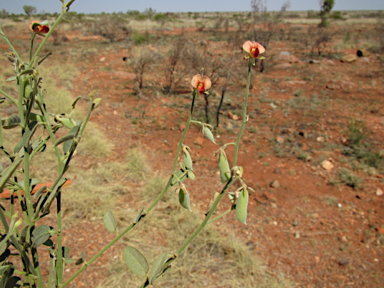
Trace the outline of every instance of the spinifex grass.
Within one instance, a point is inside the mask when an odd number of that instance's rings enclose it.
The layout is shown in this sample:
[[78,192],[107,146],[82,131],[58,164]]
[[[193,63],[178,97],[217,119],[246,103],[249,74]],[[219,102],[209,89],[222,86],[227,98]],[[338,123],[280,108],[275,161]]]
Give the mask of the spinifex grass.
[[[187,133],[192,122],[201,126],[201,130],[205,137],[216,144],[210,125],[193,120],[194,103],[208,94],[207,90],[211,87],[211,80],[206,76],[198,74],[191,79],[192,97],[188,119],[177,148],[172,170],[164,188],[151,204],[138,211],[132,222],[126,227],[117,232],[117,221],[112,212],[108,211],[104,216],[104,222],[108,232],[117,233],[116,237],[88,260],[83,256],[75,262],[82,266],[64,282],[65,264],[73,260],[69,257],[69,248],[62,246],[62,214],[61,189],[67,182],[65,175],[72,159],[77,153],[77,147],[84,134],[85,129],[92,113],[98,106],[101,99],[94,99],[94,92],[90,93],[91,103],[84,120],[77,120],[79,115],[74,112],[80,96],[71,104],[61,106],[70,108],[60,112],[48,110],[45,99],[47,91],[42,87],[43,79],[39,73],[40,67],[51,56],[51,52],[40,58],[40,52],[57,25],[68,10],[73,1],[66,3],[62,0],[62,12],[51,29],[46,21],[30,23],[31,41],[28,61],[23,61],[5,34],[1,32],[0,37],[8,43],[11,50],[6,56],[14,68],[15,76],[8,78],[16,84],[18,96],[10,95],[4,91],[0,92],[6,98],[1,98],[1,102],[7,102],[15,106],[17,113],[1,120],[1,129],[19,129],[19,138],[15,147],[5,147],[0,133],[0,149],[9,160],[6,168],[1,167],[0,189],[10,193],[10,210],[0,209],[0,220],[3,225],[0,249],[2,262],[0,272],[1,277],[0,283],[7,287],[18,285],[33,287],[66,287],[81,273],[107,250],[131,230],[143,221],[172,186],[177,189],[180,205],[191,211],[189,193],[184,182],[188,179],[195,180],[191,150],[184,142]],[[214,194],[203,219],[199,225],[190,232],[172,253],[164,252],[158,256],[150,270],[148,262],[141,252],[132,246],[127,246],[123,251],[123,258],[133,272],[143,277],[142,288],[151,285],[171,267],[171,263],[180,255],[208,224],[235,210],[237,219],[244,224],[247,219],[248,193],[249,188],[242,179],[244,168],[237,166],[237,160],[241,137],[247,120],[247,101],[249,93],[251,69],[255,58],[263,58],[258,55],[266,50],[258,43],[247,41],[242,47],[248,54],[248,75],[242,115],[243,121],[235,143],[228,143],[219,148],[218,158],[222,187],[221,191]],[[56,171],[49,174],[53,181],[35,192],[34,187],[41,180],[31,178],[33,163],[47,149],[51,149],[56,158]],[[40,267],[38,246],[46,245],[50,255],[49,276],[45,280]],[[211,219],[223,197],[227,192],[231,202],[229,209],[215,218]],[[41,224],[41,219],[51,213],[51,206],[56,201],[56,214],[51,226]],[[235,145],[233,162],[230,167],[225,151],[228,145]],[[146,171],[138,171],[130,177],[142,178],[146,176]],[[45,37],[35,51],[34,45],[35,37]],[[231,185],[238,181],[240,187],[234,192],[228,192]],[[17,256],[21,258],[20,264],[12,264]],[[21,219],[16,210],[16,205],[20,205]],[[102,150],[109,150],[102,145]],[[184,160],[179,163],[179,156]],[[44,159],[51,162],[51,158]]]

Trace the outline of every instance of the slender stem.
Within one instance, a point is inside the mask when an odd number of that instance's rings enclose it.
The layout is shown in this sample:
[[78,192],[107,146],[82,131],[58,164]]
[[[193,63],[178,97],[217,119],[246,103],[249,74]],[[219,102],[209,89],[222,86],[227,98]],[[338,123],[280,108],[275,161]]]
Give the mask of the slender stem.
[[62,12],[57,19],[54,24],[50,29],[49,31],[45,36],[39,47],[37,49],[34,54],[31,58],[28,68],[32,68],[33,64],[38,56],[38,55],[44,46],[48,39],[55,29],[55,28],[61,20],[63,16],[64,16],[66,12],[65,9],[62,9]]
[[2,31],[0,28],[0,35],[1,33],[0,37],[4,39],[10,47],[13,52],[20,63],[22,62],[22,61],[16,50],[11,43],[8,38]]
[[59,192],[56,198],[57,202],[57,229],[58,233],[57,238],[57,260],[56,269],[57,281],[57,285],[61,285],[63,281],[63,269],[62,248],[62,228],[61,199],[61,192]]
[[17,105],[17,100],[16,100],[12,97],[2,90],[0,90],[0,93],[3,95],[14,104]]
[[235,149],[233,161],[233,167],[237,165],[238,152],[239,150],[240,143],[247,119],[247,103],[249,94],[250,80],[251,75],[252,61],[254,59],[249,58],[248,61],[248,73],[247,80],[246,89],[243,106],[242,120],[242,124],[237,139],[235,147]]
[[203,221],[195,231],[184,243],[177,251],[175,254],[177,257],[189,244],[203,229],[208,223],[208,221],[216,210],[227,189],[238,179],[231,177],[219,195],[215,200],[210,210]]
[[232,211],[233,209],[231,208],[225,211],[225,212],[218,216],[214,218],[209,221],[208,221],[207,225],[221,218]]
[[64,283],[58,287],[62,288],[67,286],[82,272],[89,266],[99,257],[107,250],[119,240],[137,224],[133,223],[130,225],[122,232],[109,243],[104,247],[89,260]]
[[179,155],[182,147],[183,142],[185,138],[187,132],[190,126],[191,122],[193,122],[192,118],[194,106],[196,95],[196,90],[193,90],[192,95],[192,101],[191,105],[190,112],[186,125],[180,140],[178,144],[175,158],[173,166],[172,173],[166,185],[166,186],[163,190],[158,196],[145,211],[145,213],[146,213],[150,212],[153,208],[160,200],[168,190],[172,182],[173,175],[176,171],[176,169],[178,162]]
[[[180,151],[192,118],[193,111],[196,94],[195,89],[192,94],[192,100],[190,112],[186,125],[186,127],[179,142],[173,168],[172,173],[164,189],[148,208],[142,213],[146,214],[150,212],[168,190],[171,184],[173,176],[175,172]],[[118,235],[109,243],[105,246],[88,261],[66,281],[66,282],[58,286],[61,288],[68,286],[72,281],[106,251],[119,240],[134,227],[138,223],[132,223]],[[227,184],[226,188],[229,185]]]

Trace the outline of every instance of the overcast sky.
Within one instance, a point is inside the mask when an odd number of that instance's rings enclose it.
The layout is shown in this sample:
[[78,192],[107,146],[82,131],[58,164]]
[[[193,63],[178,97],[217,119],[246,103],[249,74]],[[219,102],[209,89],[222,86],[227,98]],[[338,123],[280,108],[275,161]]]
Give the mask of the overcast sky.
[[[142,12],[147,8],[155,9],[158,12],[187,12],[224,11],[250,11],[250,0],[190,0],[186,1],[180,0],[95,0],[75,0],[71,7],[71,10],[79,13],[121,12],[125,12],[129,10],[138,10]],[[61,11],[61,2],[58,0],[0,0],[0,10],[4,9],[11,13],[19,14],[23,12],[23,5],[28,5],[36,7],[38,12],[44,11],[49,13]],[[335,5],[333,10],[384,10],[384,0],[335,0]],[[307,10],[319,10],[319,0],[290,0],[290,11]],[[267,0],[267,7],[269,11],[279,10],[286,0]]]

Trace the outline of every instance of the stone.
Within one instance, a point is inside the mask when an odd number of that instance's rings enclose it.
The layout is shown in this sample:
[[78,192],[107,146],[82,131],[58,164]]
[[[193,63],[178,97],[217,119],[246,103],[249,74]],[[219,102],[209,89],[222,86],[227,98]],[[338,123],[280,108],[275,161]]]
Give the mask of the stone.
[[204,142],[204,138],[202,137],[197,137],[194,143],[200,146],[202,146],[203,142]]
[[378,188],[376,190],[376,195],[378,196],[382,196],[384,193],[382,189]]
[[278,137],[277,135],[276,140],[279,144],[283,144],[285,141],[285,139],[283,137],[279,136]]
[[350,63],[356,61],[357,57],[356,55],[352,54],[347,54],[349,55],[344,55],[340,60],[341,62]]
[[101,62],[104,62],[106,58],[107,57],[102,57],[102,59],[101,57],[99,61]]
[[320,61],[312,59],[311,58],[308,62],[311,64],[320,64]]
[[270,187],[275,188],[281,187],[280,186],[280,182],[279,184],[278,180],[275,180],[270,183]]
[[323,160],[325,161],[322,161],[320,165],[323,169],[327,171],[331,171],[334,167],[334,165],[331,161],[327,160]]
[[187,126],[183,123],[184,124],[180,124],[179,129],[180,131],[184,131],[186,127]]
[[339,85],[333,83],[329,83],[331,84],[327,84],[326,88],[332,90],[339,90],[341,88],[340,85]]
[[289,52],[285,51],[281,51],[279,55],[277,56],[277,60],[282,61],[290,62],[291,60],[291,56]]
[[325,138],[321,136],[317,137],[316,140],[317,142],[321,142],[321,143],[325,142]]
[[268,192],[264,192],[266,193],[263,193],[263,197],[266,199],[270,201],[276,202],[277,200],[276,196],[273,194]]
[[379,234],[384,235],[384,228],[382,227],[377,227],[376,230]]
[[306,85],[307,83],[306,81],[294,80],[290,81],[283,81],[279,83],[279,87],[282,88],[295,87],[299,85]]

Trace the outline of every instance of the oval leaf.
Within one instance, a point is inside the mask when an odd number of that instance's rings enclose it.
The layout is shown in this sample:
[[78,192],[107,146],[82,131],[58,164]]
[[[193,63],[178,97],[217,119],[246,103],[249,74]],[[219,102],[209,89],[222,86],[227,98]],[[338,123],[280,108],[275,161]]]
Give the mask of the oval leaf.
[[192,211],[190,207],[190,198],[188,192],[180,188],[179,191],[179,202],[181,205],[183,207],[188,210],[192,212]]
[[35,248],[41,245],[47,241],[51,236],[51,229],[49,226],[45,225],[42,225],[35,228],[32,233],[32,237],[33,247]]
[[236,206],[236,214],[237,220],[244,224],[246,224],[247,214],[247,209],[249,197],[248,191],[246,189],[242,189],[240,192],[238,200]]
[[126,264],[127,264],[134,274],[141,276],[145,276],[147,273],[149,269],[148,263],[146,259],[141,253],[140,251],[133,247],[129,246],[128,246],[124,248],[123,253],[123,258]]
[[217,143],[215,142],[213,134],[210,129],[206,126],[204,126],[203,129],[203,135],[209,140],[215,144]]
[[71,134],[68,134],[60,138],[59,138],[54,147],[55,147],[64,142],[71,140],[75,137],[75,134],[69,133]]
[[231,174],[229,165],[225,152],[222,150],[221,150],[218,157],[218,162],[221,180],[221,183],[227,183],[230,178]]
[[164,263],[167,261],[168,255],[167,253],[164,253],[160,255],[155,262],[151,270],[148,280],[150,285],[154,285],[153,284],[160,274],[161,274]]
[[108,211],[104,216],[104,222],[106,229],[110,232],[115,232],[116,230],[117,225],[116,220],[112,212],[110,211]]

